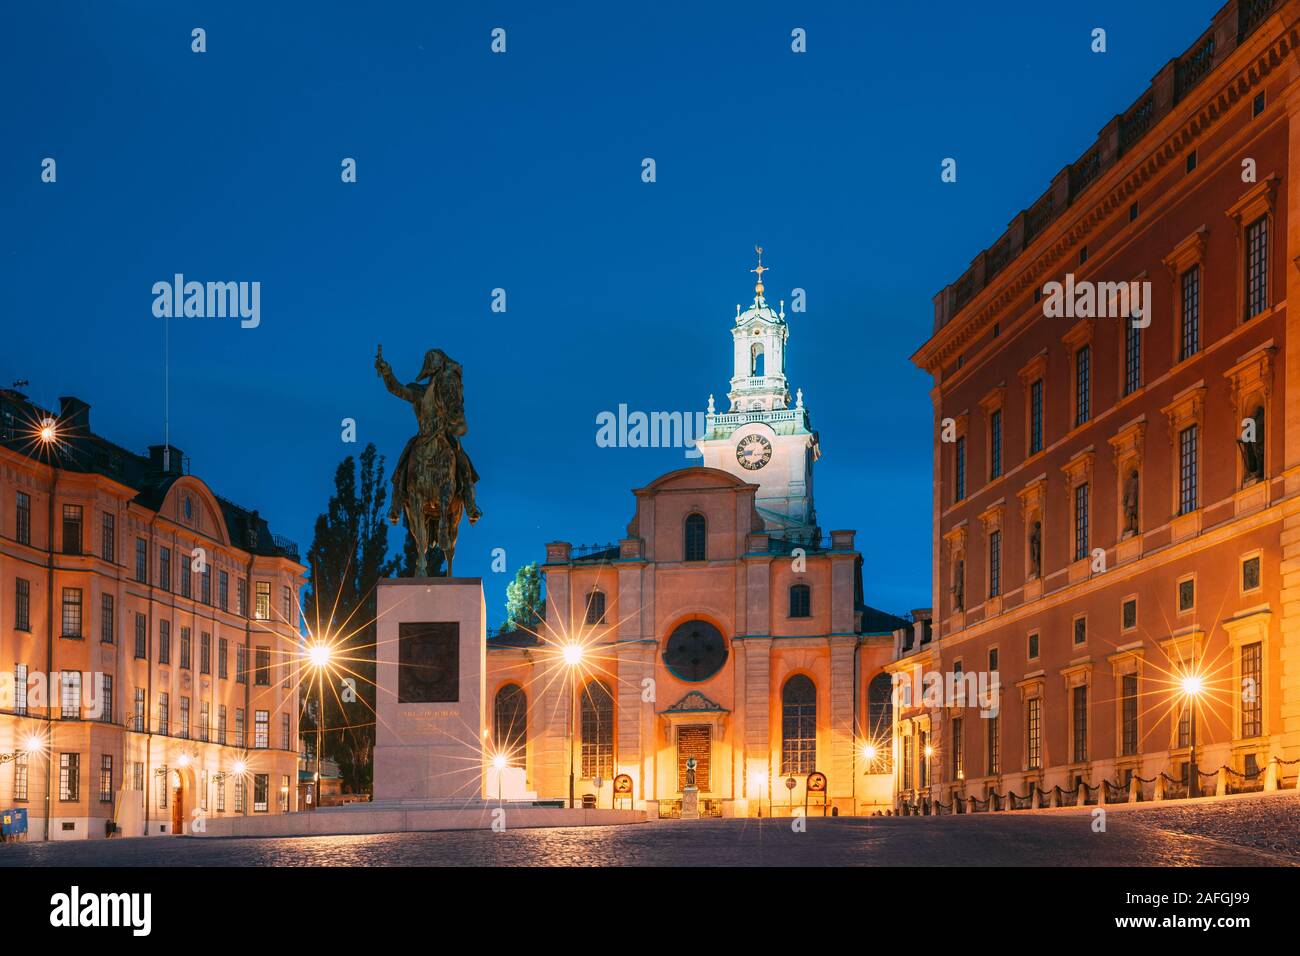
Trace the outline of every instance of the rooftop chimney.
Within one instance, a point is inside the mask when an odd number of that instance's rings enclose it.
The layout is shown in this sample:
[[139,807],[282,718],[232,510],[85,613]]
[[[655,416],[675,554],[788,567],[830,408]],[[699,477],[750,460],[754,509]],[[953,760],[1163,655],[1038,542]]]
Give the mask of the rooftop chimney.
[[171,445],[153,445],[149,447],[150,467],[151,471],[159,475],[168,476],[178,476],[183,474],[183,452]]
[[59,400],[60,404],[60,411],[59,418],[64,425],[83,433],[90,433],[90,405],[82,400],[72,396],[61,396]]

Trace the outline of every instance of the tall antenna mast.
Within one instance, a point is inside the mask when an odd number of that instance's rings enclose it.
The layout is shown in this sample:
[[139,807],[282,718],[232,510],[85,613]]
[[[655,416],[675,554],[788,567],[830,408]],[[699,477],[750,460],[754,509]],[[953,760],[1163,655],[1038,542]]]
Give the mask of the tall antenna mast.
[[163,468],[164,473],[170,473],[170,453],[171,449],[169,435],[169,343],[170,321],[169,317],[164,317],[164,435]]

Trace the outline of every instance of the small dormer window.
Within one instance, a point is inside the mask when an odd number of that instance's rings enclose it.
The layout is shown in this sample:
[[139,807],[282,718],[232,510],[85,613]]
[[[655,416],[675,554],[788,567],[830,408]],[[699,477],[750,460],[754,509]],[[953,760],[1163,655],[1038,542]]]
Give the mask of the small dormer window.
[[192,500],[189,495],[185,495],[182,500],[183,514],[186,521],[192,521],[193,517],[192,512]]

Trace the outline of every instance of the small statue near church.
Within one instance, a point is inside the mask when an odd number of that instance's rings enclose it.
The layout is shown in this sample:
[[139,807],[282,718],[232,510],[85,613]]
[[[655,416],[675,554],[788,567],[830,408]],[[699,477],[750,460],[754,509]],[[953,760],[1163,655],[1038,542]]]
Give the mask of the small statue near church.
[[951,590],[953,601],[953,607],[954,611],[960,611],[964,610],[964,560],[960,559],[955,562],[954,569],[954,578]]
[[688,788],[694,788],[696,785],[696,772],[697,762],[695,757],[689,757],[686,762],[685,785]]

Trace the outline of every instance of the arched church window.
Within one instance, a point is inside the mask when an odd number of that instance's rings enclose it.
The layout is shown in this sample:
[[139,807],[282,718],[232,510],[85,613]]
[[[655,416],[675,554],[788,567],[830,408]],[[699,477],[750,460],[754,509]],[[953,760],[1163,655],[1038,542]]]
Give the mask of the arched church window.
[[580,707],[581,747],[581,776],[586,780],[597,776],[607,781],[613,777],[613,748],[614,712],[613,697],[608,687],[601,680],[593,680],[582,689]]
[[593,590],[588,596],[585,623],[589,625],[601,624],[605,622],[606,600],[604,593],[599,590]]
[[765,353],[762,343],[755,343],[751,349],[751,377],[761,377],[765,375]]
[[882,672],[872,679],[868,686],[868,741],[875,751],[875,758],[867,772],[892,772],[892,749],[891,745],[893,716],[892,678],[888,673]]
[[812,680],[804,675],[794,675],[787,680],[782,691],[782,775],[805,775],[816,770],[816,691]]
[[811,592],[810,586],[805,584],[797,584],[790,587],[789,594],[790,607],[789,612],[789,618],[806,618],[811,616],[810,600]]
[[505,684],[497,693],[494,702],[494,744],[496,753],[504,755],[510,766],[524,766],[526,742],[526,693],[519,684]]
[[692,513],[686,517],[684,528],[684,561],[701,561],[706,560],[706,519],[702,514]]

